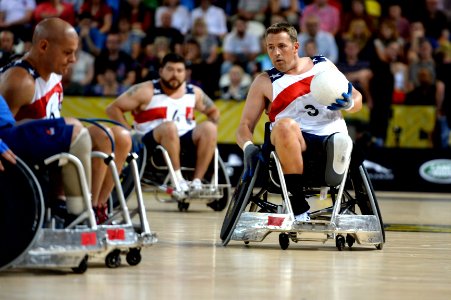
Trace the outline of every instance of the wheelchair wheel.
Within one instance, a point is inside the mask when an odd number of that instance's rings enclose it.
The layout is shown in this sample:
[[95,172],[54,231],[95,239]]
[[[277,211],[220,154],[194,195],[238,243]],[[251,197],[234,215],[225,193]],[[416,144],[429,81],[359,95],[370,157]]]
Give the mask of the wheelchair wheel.
[[207,205],[215,211],[222,211],[227,205],[231,194],[230,181],[225,165],[221,157],[219,155],[218,161],[219,165],[218,174],[218,183],[221,184],[226,184],[229,186],[223,190],[223,195],[222,197],[207,204]]
[[377,215],[380,223],[382,232],[383,240],[385,243],[385,236],[384,225],[374,190],[368,174],[365,168],[362,163],[359,167],[353,174],[351,170],[351,178],[352,184],[354,188],[356,201],[363,215]]
[[230,240],[237,223],[242,213],[245,209],[248,203],[254,187],[257,176],[260,166],[260,161],[257,165],[254,176],[250,179],[244,180],[241,179],[236,187],[231,199],[221,228],[220,237],[222,241],[223,246],[226,246]]
[[[121,184],[125,200],[128,199],[133,192],[135,188],[135,182],[133,176],[131,162],[129,158],[125,163],[120,176]],[[146,165],[147,151],[145,147],[136,147],[135,144],[137,141],[133,140],[135,151],[130,155],[137,154],[136,161],[140,178],[142,178],[143,173]],[[112,195],[112,199],[113,207],[115,208],[119,206],[119,201],[116,193],[113,191]]]
[[21,260],[22,258],[32,246],[38,236],[38,232],[43,225],[45,207],[41,188],[36,177],[26,164],[17,157],[17,164],[13,165],[5,161],[1,161],[5,167],[5,171],[0,172],[0,235],[2,239],[3,247],[0,247],[0,270],[5,269],[10,266]]

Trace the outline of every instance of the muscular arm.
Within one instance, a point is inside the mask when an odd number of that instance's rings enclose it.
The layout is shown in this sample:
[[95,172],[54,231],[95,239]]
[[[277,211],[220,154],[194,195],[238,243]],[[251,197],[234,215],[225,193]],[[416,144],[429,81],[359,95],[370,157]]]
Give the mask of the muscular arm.
[[272,87],[270,79],[266,73],[261,73],[263,74],[258,75],[252,84],[249,90],[246,101],[238,128],[236,132],[236,140],[238,145],[242,148],[245,142],[252,141],[255,128],[265,108],[265,100],[271,98],[272,92]]
[[130,129],[131,127],[127,122],[124,115],[125,112],[140,111],[150,101],[153,96],[153,84],[149,81],[141,83],[132,86],[125,92],[115,99],[112,103],[107,106],[106,111],[107,115],[112,119],[121,123]]
[[197,87],[195,87],[196,101],[196,103],[195,108],[200,112],[206,115],[208,119],[209,120],[216,124],[218,123],[220,115],[219,109],[216,106],[211,98],[207,95],[206,95],[204,91]]
[[16,67],[11,69],[7,71],[1,76],[0,83],[0,94],[4,97],[7,102],[10,109],[14,116],[16,115],[19,110],[22,106],[27,105],[31,103],[34,95],[35,89],[35,82],[33,78],[25,69]]

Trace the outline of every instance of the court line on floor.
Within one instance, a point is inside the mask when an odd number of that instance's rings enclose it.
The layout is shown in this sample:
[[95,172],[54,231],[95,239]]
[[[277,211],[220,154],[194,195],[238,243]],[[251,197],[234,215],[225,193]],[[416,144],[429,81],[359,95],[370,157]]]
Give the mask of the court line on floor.
[[428,232],[447,233],[451,233],[451,226],[449,225],[432,225],[410,224],[384,224],[384,227],[385,231],[389,231],[410,232]]

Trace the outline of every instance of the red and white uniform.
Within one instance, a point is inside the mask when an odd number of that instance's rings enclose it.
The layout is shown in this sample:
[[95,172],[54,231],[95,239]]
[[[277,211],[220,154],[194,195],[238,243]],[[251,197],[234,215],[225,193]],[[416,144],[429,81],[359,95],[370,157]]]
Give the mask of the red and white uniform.
[[134,127],[137,133],[139,133],[143,135],[149,132],[164,122],[172,121],[177,125],[179,137],[183,135],[189,131],[194,129],[196,125],[194,118],[195,96],[193,87],[190,83],[186,85],[186,92],[181,98],[173,99],[164,93],[158,80],[153,80],[154,90],[154,94],[146,109],[138,113],[133,113],[134,121]]
[[24,119],[34,119],[57,118],[61,117],[60,113],[63,97],[63,89],[61,81],[62,77],[63,76],[52,73],[48,81],[45,81],[31,65],[26,60],[18,60],[10,63],[0,69],[0,73],[4,72],[8,69],[14,67],[21,67],[27,70],[30,75],[35,79],[35,92],[32,101],[29,105],[21,107],[15,118],[18,121]]
[[290,118],[296,121],[300,126],[303,132],[319,135],[329,135],[336,132],[340,132],[347,133],[347,127],[341,112],[327,109],[327,107],[317,102],[312,95],[310,91],[310,84],[314,75],[319,73],[333,65],[328,59],[322,56],[316,56],[312,58],[314,65],[312,69],[302,74],[296,75],[291,75],[283,73],[273,68],[267,72],[271,79],[273,90],[273,96],[271,105],[268,113],[271,124],[271,128],[278,119],[285,118]]

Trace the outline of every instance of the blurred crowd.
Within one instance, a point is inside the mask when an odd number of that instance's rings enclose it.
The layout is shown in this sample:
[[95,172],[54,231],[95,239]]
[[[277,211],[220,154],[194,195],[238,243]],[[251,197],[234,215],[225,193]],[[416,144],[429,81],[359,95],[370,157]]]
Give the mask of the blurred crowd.
[[214,99],[244,100],[253,76],[272,67],[263,39],[265,28],[275,22],[286,21],[298,28],[301,56],[323,55],[332,60],[362,94],[370,112],[370,121],[368,125],[372,143],[383,146],[386,136],[391,104],[422,105],[434,105],[437,109],[437,137],[433,145],[448,148],[447,136],[451,122],[450,77],[451,72],[450,1],[444,0],[239,0],[232,1],[210,0],[9,0],[0,2],[0,66],[22,55],[30,46],[33,28],[41,19],[57,16],[74,25],[81,39],[77,62],[64,79],[65,95],[116,96],[133,84],[158,77],[160,60],[169,52],[177,52],[185,57],[188,69],[187,81],[199,86]]

